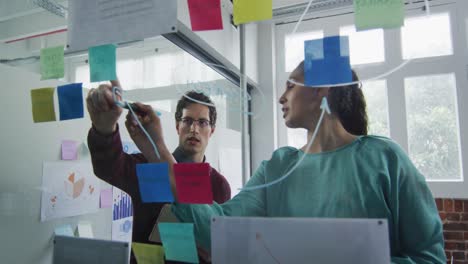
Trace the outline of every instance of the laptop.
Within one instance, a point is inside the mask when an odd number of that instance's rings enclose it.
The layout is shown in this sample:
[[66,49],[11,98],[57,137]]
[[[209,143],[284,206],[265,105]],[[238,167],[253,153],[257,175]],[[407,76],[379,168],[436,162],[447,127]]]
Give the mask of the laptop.
[[129,243],[128,242],[83,238],[56,235],[53,241],[54,245],[53,258],[53,264],[80,264],[84,263],[91,264],[105,263],[122,264],[128,264],[130,257]]
[[311,218],[270,218],[226,217],[213,217],[211,224],[211,251],[213,264],[246,263],[301,263],[336,264],[350,263],[369,264],[385,264],[390,263],[390,251],[387,219],[343,219]]

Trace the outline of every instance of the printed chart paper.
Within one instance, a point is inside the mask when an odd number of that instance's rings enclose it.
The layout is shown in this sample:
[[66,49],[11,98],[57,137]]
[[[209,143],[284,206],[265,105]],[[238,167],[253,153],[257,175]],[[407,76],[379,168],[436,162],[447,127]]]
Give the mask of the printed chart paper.
[[98,211],[99,207],[100,188],[98,178],[93,174],[93,170],[90,162],[62,161],[64,162],[44,162],[43,167],[43,177],[42,188],[41,221],[45,221],[58,218],[94,213]]

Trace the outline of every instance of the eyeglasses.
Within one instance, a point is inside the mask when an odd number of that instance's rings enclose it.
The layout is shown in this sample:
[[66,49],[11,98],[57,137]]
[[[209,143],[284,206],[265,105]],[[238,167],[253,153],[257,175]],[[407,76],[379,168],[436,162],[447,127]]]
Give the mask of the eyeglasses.
[[190,118],[183,118],[179,121],[181,121],[184,127],[191,127],[194,122],[197,123],[200,128],[204,128],[209,126],[211,125],[211,121],[206,119],[198,119],[198,120]]

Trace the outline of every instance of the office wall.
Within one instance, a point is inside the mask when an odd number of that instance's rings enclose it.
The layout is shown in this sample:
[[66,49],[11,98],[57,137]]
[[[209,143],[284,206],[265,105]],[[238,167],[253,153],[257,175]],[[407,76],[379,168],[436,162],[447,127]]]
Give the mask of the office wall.
[[[74,226],[80,221],[90,221],[93,225],[95,237],[110,239],[111,223],[111,209],[104,209],[95,214],[59,219],[40,223],[40,209],[42,174],[42,167],[43,161],[55,161],[60,160],[60,145],[62,139],[69,139],[84,143],[90,124],[89,117],[81,119],[59,122],[33,123],[31,109],[30,90],[34,88],[53,87],[61,84],[56,81],[40,81],[40,76],[23,70],[0,65],[0,80],[2,80],[2,96],[0,97],[2,130],[0,140],[2,151],[0,162],[1,173],[0,180],[0,254],[2,263],[51,263],[52,251],[52,245],[51,240],[54,227],[64,224],[70,224]],[[82,145],[80,153],[80,160],[90,160]]]

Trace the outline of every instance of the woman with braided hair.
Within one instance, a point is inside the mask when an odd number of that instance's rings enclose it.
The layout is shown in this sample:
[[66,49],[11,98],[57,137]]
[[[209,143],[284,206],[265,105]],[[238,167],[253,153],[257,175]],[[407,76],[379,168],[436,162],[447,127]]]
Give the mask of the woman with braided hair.
[[[203,247],[210,250],[210,219],[214,216],[302,217],[345,218],[384,218],[388,219],[392,263],[446,263],[442,226],[434,200],[424,178],[398,144],[387,138],[367,135],[367,122],[366,105],[362,91],[358,85],[327,88],[314,88],[297,85],[304,82],[304,63],[302,62],[291,74],[285,90],[279,100],[281,105],[286,126],[290,128],[304,128],[308,130],[308,141],[310,142],[317,125],[322,120],[315,139],[311,145],[300,149],[285,147],[275,150],[270,160],[263,162],[250,179],[243,190],[231,200],[223,204],[204,205],[182,204],[175,202],[172,206],[173,212],[181,222],[194,223],[196,239],[201,242]],[[149,119],[143,124],[158,140],[158,148],[162,150],[161,160],[155,158],[153,153],[144,153],[151,162],[167,162],[173,165],[175,161],[165,149],[160,122],[157,116],[148,110]],[[278,184],[256,189],[251,187],[272,183],[280,178],[301,160],[301,162],[290,175]],[[321,107],[324,96],[328,100],[331,114],[323,116]],[[133,140],[138,144],[148,144],[142,134]],[[173,172],[170,172],[173,194],[177,197]],[[135,135],[140,134],[139,127],[128,126]],[[353,80],[359,80],[353,71]]]

